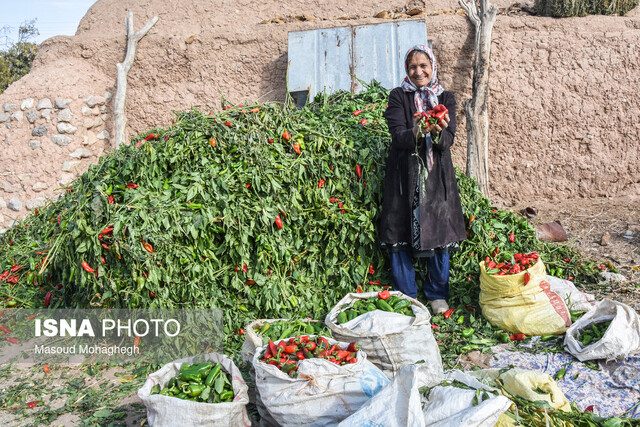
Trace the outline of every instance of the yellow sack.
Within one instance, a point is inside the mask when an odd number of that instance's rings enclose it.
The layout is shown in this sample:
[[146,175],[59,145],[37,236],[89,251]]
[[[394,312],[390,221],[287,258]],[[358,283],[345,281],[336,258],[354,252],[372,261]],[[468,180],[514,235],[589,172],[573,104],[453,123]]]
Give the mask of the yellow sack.
[[[508,392],[526,399],[533,402],[538,401],[546,401],[553,409],[571,412],[571,406],[564,394],[549,375],[533,371],[518,369],[512,369],[498,376],[502,382],[504,387]],[[497,422],[496,427],[501,427],[516,426],[515,422],[508,414],[503,414]]]
[[[487,274],[484,260],[480,264],[481,271],[480,280],[480,292],[479,301],[484,317],[493,325],[510,332],[531,335],[562,334],[571,325],[570,314],[562,298],[556,293],[551,291],[542,259],[538,259],[532,267],[519,274],[499,276]],[[524,274],[528,273],[532,276],[525,287],[524,283]]]

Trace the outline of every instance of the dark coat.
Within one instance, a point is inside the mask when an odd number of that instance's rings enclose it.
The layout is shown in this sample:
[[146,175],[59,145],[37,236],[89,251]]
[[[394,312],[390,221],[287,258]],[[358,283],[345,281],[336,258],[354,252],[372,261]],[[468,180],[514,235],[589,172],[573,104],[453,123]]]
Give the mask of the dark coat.
[[[380,229],[380,242],[386,244],[406,242],[411,246],[412,239],[411,224],[411,209],[418,177],[418,159],[414,156],[416,141],[413,135],[413,126],[416,109],[414,102],[414,92],[405,92],[400,88],[395,88],[389,95],[388,109],[384,113],[392,139],[390,150],[387,158]],[[444,91],[437,100],[446,106],[449,112],[450,120],[448,127],[441,132],[438,143],[433,145],[434,165],[428,176],[426,191],[426,201],[422,201],[420,207],[420,238],[422,250],[438,248],[452,242],[465,240],[466,236],[465,225],[455,173],[451,157],[450,148],[454,141],[456,125],[456,104],[454,96],[451,92]],[[425,158],[426,145],[422,137],[418,145],[421,158]]]

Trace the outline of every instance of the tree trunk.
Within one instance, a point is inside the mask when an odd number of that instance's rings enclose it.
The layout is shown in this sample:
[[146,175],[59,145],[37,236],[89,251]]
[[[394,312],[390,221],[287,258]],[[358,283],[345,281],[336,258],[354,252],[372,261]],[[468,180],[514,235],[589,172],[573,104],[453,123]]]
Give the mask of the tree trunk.
[[489,197],[489,176],[488,172],[489,134],[488,108],[489,88],[489,67],[492,31],[498,9],[496,5],[491,5],[488,0],[473,0],[469,1],[459,0],[459,4],[465,9],[469,18],[475,26],[475,36],[473,68],[472,98],[462,101],[466,115],[467,145],[467,156],[466,173],[477,180],[479,189],[485,197]]
[[125,105],[127,85],[127,75],[133,63],[137,44],[146,34],[157,21],[159,17],[155,16],[139,31],[134,34],[133,25],[133,12],[129,11],[129,15],[125,20],[127,44],[126,56],[123,62],[116,64],[117,72],[116,93],[114,100],[115,149],[118,149],[120,145],[126,141],[126,122]]

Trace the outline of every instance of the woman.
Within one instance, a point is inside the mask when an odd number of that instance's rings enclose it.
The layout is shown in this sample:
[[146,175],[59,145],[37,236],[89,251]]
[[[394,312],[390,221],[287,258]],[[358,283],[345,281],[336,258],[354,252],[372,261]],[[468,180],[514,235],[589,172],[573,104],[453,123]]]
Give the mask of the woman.
[[[458,249],[459,242],[466,238],[465,226],[455,174],[450,152],[455,136],[455,99],[452,93],[446,91],[439,85],[437,77],[437,63],[431,50],[425,46],[414,46],[405,55],[405,70],[407,75],[401,85],[391,91],[385,116],[392,139],[387,161],[381,220],[380,237],[382,246],[390,249],[391,268],[393,288],[413,297],[417,297],[417,287],[412,257],[426,257],[428,273],[422,289],[429,302],[435,315],[449,310],[446,300],[449,296],[449,253]],[[431,110],[438,104],[444,104],[449,112],[440,123],[430,124],[413,115]]]

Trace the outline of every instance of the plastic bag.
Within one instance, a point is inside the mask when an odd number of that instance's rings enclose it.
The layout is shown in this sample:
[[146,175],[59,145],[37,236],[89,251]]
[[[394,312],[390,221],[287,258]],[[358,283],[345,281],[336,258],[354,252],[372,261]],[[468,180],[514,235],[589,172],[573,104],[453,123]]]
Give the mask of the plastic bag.
[[[556,293],[551,290],[542,260],[538,259],[532,267],[518,274],[499,276],[487,274],[484,261],[480,263],[481,272],[480,281],[480,295],[479,300],[483,315],[493,325],[510,332],[531,335],[562,334],[571,325],[570,314],[562,298]],[[530,279],[525,286],[523,277],[526,273],[530,273]]]

